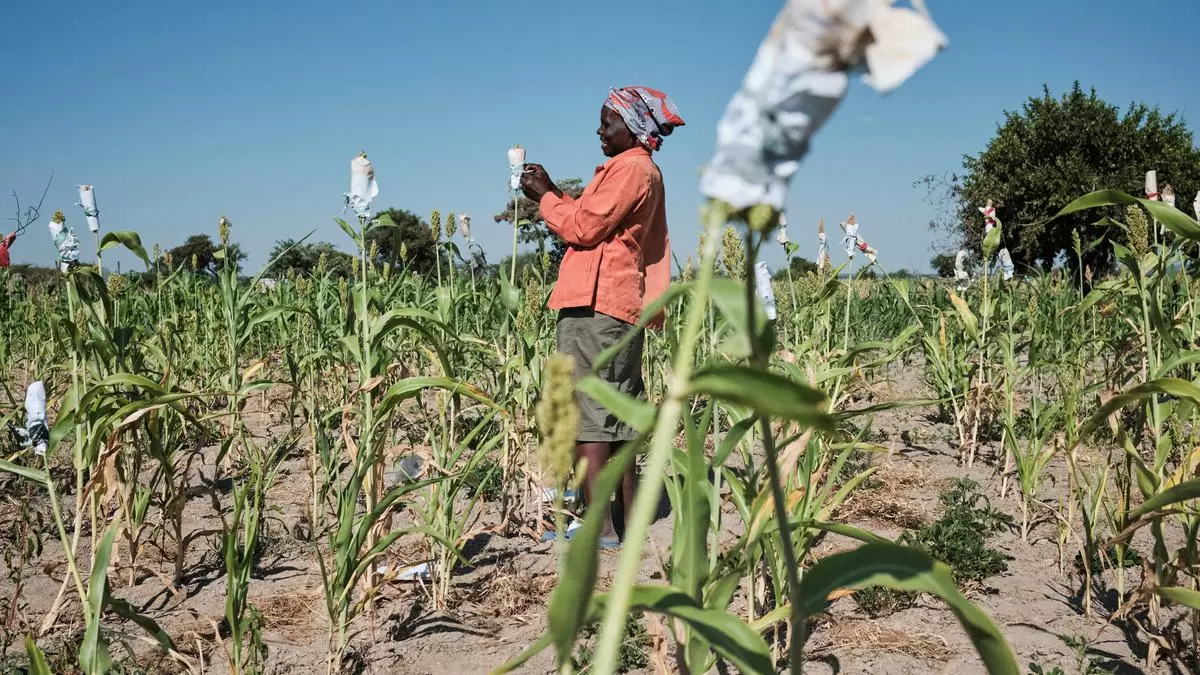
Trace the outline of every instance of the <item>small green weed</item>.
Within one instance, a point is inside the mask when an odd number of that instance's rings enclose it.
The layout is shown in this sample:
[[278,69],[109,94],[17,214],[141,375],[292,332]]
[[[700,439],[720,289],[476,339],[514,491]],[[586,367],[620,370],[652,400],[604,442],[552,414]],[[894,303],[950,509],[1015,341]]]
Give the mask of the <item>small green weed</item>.
[[922,550],[950,566],[958,584],[981,580],[1006,570],[1008,557],[1004,553],[988,547],[986,541],[989,536],[1013,526],[1013,518],[990,506],[987,498],[978,492],[979,485],[970,479],[957,479],[950,489],[940,494],[939,499],[944,507],[944,513],[937,521],[918,531],[906,531],[899,539],[900,543]]
[[[987,499],[978,492],[980,485],[966,478],[956,480],[950,489],[940,494],[939,498],[944,507],[944,513],[937,521],[919,530],[902,532],[898,542],[925,552],[950,566],[956,582],[960,584],[982,580],[1007,569],[1007,555],[986,545],[988,537],[1014,525],[1011,517],[991,507]],[[852,596],[862,611],[872,617],[884,616],[911,607],[918,594],[877,587],[859,589]]]
[[490,502],[499,501],[503,487],[503,473],[499,464],[489,458],[473,464],[466,472],[463,477],[464,489],[469,497],[473,498],[477,496],[481,497],[483,501]]
[[860,610],[872,618],[883,617],[910,607],[914,604],[917,597],[917,593],[896,590],[880,586],[871,586],[854,592],[853,597]]
[[[630,615],[626,621],[624,633],[618,651],[617,672],[627,672],[644,668],[650,663],[647,652],[650,645],[650,639],[640,617]],[[573,661],[575,670],[579,672],[589,672],[593,661],[593,644],[598,631],[598,624],[592,623],[580,630],[579,649]]]

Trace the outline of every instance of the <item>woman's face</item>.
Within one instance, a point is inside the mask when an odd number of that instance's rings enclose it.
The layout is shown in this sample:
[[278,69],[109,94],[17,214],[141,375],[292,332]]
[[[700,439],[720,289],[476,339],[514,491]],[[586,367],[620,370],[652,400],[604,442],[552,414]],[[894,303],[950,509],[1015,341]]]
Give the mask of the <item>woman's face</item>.
[[600,138],[602,152],[607,157],[613,157],[636,146],[637,141],[626,125],[620,114],[606,106],[602,106],[600,118],[600,124],[597,133]]

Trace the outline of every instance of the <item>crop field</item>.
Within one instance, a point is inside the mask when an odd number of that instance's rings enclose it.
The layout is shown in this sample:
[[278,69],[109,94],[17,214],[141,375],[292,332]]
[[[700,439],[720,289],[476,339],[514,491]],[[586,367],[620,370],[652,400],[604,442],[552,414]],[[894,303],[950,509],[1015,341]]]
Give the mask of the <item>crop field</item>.
[[[212,276],[192,273],[190,262],[149,255],[134,232],[109,232],[98,248],[123,247],[146,261],[146,274],[105,275],[86,263],[39,285],[0,270],[0,410],[11,427],[24,427],[23,393],[34,379],[45,382],[50,434],[43,456],[5,436],[0,489],[5,579],[0,584],[0,644],[5,670],[29,672],[590,672],[775,672],[803,662],[805,672],[1189,672],[1197,661],[1200,404],[1194,266],[1200,223],[1163,203],[1100,191],[1064,207],[1119,215],[1129,245],[1111,244],[1119,264],[1111,275],[982,276],[960,292],[943,279],[893,279],[865,262],[774,281],[777,318],[769,321],[753,280],[754,262],[776,240],[762,223],[734,227],[717,207],[705,213],[701,247],[661,301],[667,326],[646,335],[647,402],[628,398],[593,376],[577,385],[641,432],[600,474],[609,495],[623,466],[636,461],[641,480],[620,551],[598,550],[599,519],[582,518],[569,546],[540,540],[573,522],[573,399],[570,367],[554,354],[555,315],[546,308],[551,261],[480,274],[460,254],[461,233],[435,215],[436,274],[414,275],[403,260],[378,264],[368,236],[388,219],[341,224],[357,255],[350,277],[334,275],[323,259],[312,273],[240,280],[232,265]],[[230,224],[222,219],[218,257],[229,254]]]

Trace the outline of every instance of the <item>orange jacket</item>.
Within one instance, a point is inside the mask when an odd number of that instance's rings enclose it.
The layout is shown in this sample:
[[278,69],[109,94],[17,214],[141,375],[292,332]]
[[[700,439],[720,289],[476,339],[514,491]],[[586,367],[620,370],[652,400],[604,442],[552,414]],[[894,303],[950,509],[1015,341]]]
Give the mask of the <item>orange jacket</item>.
[[9,268],[11,263],[10,258],[9,249],[15,241],[16,237],[16,233],[14,232],[0,239],[0,268]]
[[[621,153],[597,168],[594,178],[578,199],[546,193],[540,201],[541,214],[552,232],[564,239],[568,246],[560,267],[559,276],[548,302],[550,309],[586,307],[632,324],[637,322],[645,306],[659,297],[670,284],[670,252],[665,210],[665,194],[661,173],[646,149],[639,146]],[[661,314],[650,326],[662,326]]]

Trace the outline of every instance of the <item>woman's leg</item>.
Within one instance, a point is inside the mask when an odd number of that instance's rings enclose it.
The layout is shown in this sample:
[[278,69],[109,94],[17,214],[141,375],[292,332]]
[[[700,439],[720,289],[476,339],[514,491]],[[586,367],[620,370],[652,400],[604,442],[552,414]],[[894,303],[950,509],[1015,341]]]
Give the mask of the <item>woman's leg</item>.
[[602,510],[604,519],[602,526],[601,536],[613,538],[617,536],[607,499],[603,504],[597,504],[595,493],[598,477],[600,472],[610,457],[610,444],[606,442],[579,442],[576,446],[576,460],[586,460],[586,468],[584,480],[584,494],[586,506],[589,510],[594,506]]
[[[626,520],[632,511],[633,500],[636,489],[636,475],[637,463],[635,458],[630,464],[622,478],[619,488],[619,498],[614,506],[619,510],[617,514],[613,519],[616,531],[623,537],[624,536]],[[610,447],[610,455],[615,455],[624,443],[612,443]]]

